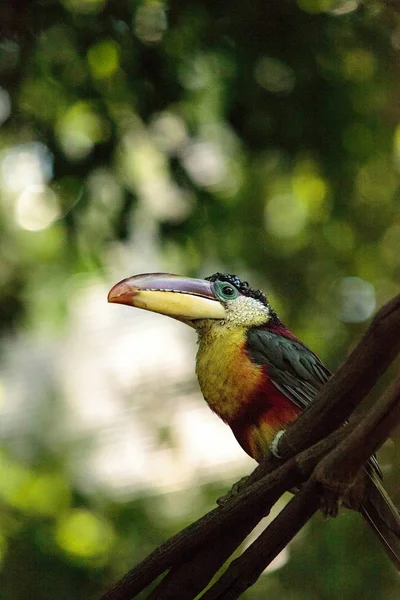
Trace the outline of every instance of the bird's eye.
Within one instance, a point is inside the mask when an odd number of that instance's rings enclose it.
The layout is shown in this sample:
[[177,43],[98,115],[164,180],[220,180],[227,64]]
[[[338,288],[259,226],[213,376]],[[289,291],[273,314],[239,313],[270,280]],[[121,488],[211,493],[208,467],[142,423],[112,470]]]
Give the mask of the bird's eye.
[[234,285],[225,282],[217,281],[215,284],[215,288],[216,294],[220,300],[230,300],[238,298],[239,293],[237,289]]
[[235,291],[231,286],[225,285],[221,290],[224,295],[230,297],[234,296],[235,292]]

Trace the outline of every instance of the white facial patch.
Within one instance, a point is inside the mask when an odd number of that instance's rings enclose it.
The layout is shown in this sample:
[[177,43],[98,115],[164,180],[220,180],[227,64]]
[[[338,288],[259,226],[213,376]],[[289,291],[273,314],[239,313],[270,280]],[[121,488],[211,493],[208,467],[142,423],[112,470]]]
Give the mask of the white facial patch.
[[242,295],[234,300],[230,300],[225,303],[226,316],[224,321],[228,326],[233,325],[251,326],[264,324],[269,320],[270,314],[269,307],[265,305],[257,299]]

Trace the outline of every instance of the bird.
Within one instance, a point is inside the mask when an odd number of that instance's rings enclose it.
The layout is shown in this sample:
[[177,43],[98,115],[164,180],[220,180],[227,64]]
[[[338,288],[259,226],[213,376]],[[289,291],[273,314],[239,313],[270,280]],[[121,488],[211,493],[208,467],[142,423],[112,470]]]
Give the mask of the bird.
[[[277,456],[277,442],[284,431],[314,399],[331,374],[316,354],[284,325],[263,291],[251,287],[234,274],[218,272],[204,279],[189,278],[167,273],[145,273],[126,278],[113,286],[108,295],[108,301],[143,309],[169,316],[195,329],[198,336],[198,349],[196,359],[196,373],[203,396],[209,406],[231,429],[238,442],[247,454],[259,463],[270,451]],[[399,512],[383,487],[381,470],[375,456],[371,456],[362,473],[362,497],[356,508],[375,532],[393,563],[400,571],[400,517]]]

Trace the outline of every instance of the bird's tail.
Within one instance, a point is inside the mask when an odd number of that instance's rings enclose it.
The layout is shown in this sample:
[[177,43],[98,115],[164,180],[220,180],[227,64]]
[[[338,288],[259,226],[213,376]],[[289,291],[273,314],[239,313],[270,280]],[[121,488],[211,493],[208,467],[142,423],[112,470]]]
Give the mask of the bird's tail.
[[400,513],[386,492],[377,475],[373,473],[369,473],[371,483],[367,499],[364,500],[360,511],[364,518],[374,531],[380,540],[386,552],[395,566],[400,572]]

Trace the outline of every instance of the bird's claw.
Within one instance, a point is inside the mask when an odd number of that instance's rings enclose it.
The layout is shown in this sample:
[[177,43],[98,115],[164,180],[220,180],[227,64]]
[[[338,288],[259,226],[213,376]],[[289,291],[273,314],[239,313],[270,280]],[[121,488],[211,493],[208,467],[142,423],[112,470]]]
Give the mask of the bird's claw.
[[249,476],[245,476],[238,481],[234,483],[230,490],[224,495],[217,499],[217,504],[222,507],[223,506],[230,500],[238,495],[242,489],[246,482]]
[[278,450],[279,442],[285,432],[285,430],[280,430],[276,435],[274,439],[270,445],[270,450],[273,456],[278,459],[282,458]]

